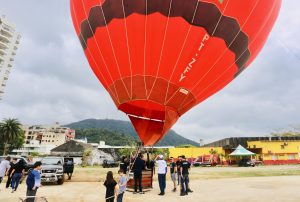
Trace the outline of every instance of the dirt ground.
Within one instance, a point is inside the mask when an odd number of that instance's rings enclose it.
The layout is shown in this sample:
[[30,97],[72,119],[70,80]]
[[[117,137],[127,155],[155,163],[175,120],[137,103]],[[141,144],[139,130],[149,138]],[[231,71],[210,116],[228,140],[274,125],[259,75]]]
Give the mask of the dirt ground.
[[[126,192],[124,196],[124,202],[142,202],[174,201],[178,201],[183,200],[188,201],[237,202],[264,201],[269,202],[295,201],[300,201],[300,194],[299,190],[300,184],[300,176],[298,172],[300,170],[300,166],[263,166],[252,168],[227,168],[223,167],[211,168],[196,168],[191,171],[191,188],[195,191],[187,196],[179,196],[179,190],[175,193],[171,191],[172,185],[168,175],[167,181],[166,196],[158,196],[159,189],[156,177],[155,176],[154,188],[144,194],[134,194],[130,192]],[[61,185],[48,184],[38,190],[38,195],[46,197],[49,202],[89,202],[104,201],[105,189],[102,180],[108,169],[94,168],[78,168],[72,181],[68,181]],[[25,195],[26,190],[25,183],[21,184],[17,192],[13,193],[4,188],[3,182],[0,186],[0,202],[17,202],[19,197]],[[85,182],[83,179],[89,179]]]

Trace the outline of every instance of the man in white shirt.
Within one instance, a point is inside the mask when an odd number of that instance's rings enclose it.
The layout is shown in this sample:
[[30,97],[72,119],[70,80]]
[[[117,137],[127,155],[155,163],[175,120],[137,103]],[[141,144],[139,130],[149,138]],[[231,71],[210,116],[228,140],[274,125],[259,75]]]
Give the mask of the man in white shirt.
[[4,177],[7,173],[7,171],[8,171],[10,167],[10,163],[11,157],[8,156],[7,158],[0,163],[0,183],[1,183]]
[[167,165],[166,161],[163,159],[163,155],[159,155],[155,158],[158,159],[156,162],[158,166],[158,178],[160,190],[160,194],[157,195],[163,195],[165,194],[166,182]]

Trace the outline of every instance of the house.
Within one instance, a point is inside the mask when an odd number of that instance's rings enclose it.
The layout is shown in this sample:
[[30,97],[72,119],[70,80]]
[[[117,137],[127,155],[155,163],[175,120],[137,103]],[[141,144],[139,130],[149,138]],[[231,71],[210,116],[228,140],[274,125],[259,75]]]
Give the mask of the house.
[[[86,155],[88,156],[87,159],[87,164],[90,165],[98,165],[103,163],[103,160],[113,160],[113,156],[110,154],[106,153],[103,151],[99,150],[91,145],[91,144],[81,142],[79,141],[71,140],[59,146],[52,149],[51,151],[51,155],[61,156],[70,157],[74,157],[74,160],[75,164],[82,164],[83,157]],[[86,154],[89,153],[89,155]]]

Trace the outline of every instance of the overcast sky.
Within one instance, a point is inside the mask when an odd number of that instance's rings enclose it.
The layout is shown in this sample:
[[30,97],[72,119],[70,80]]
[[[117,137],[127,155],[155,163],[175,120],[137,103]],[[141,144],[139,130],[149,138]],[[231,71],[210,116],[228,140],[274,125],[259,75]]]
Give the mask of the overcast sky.
[[[10,21],[17,25],[17,29],[22,35],[21,44],[16,56],[14,66],[9,78],[3,99],[0,103],[0,119],[7,118],[18,118],[23,124],[51,124],[57,122],[64,124],[89,118],[107,118],[128,120],[124,113],[118,112],[110,97],[104,90],[90,69],[72,25],[69,9],[69,0],[0,0],[0,15],[5,14]],[[198,141],[201,137],[205,143],[222,138],[236,136],[266,136],[273,131],[300,125],[300,23],[299,0],[283,0],[282,8],[279,17],[266,45],[253,63],[236,79],[220,92],[214,95],[181,117],[172,129],[186,137]]]

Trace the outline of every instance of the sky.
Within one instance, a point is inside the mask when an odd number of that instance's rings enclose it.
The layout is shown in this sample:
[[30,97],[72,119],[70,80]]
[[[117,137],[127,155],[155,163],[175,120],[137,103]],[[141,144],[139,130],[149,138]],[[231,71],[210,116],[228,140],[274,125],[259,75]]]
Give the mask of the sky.
[[[14,65],[9,77],[3,98],[0,102],[0,120],[7,118],[17,118],[24,124],[51,124],[58,122],[65,124],[89,118],[129,120],[125,114],[117,110],[113,102],[93,73],[89,66],[74,30],[70,15],[69,0],[28,0],[24,1],[16,0],[0,0],[0,15],[5,14],[9,21],[14,23],[22,36],[20,47],[17,52]],[[283,0],[280,14],[266,44],[254,62],[237,78],[221,91],[206,100],[182,116],[172,129],[187,138],[197,141],[202,138],[205,143],[224,138],[242,136],[266,136],[275,131],[296,127],[300,125],[300,23],[299,0]]]

